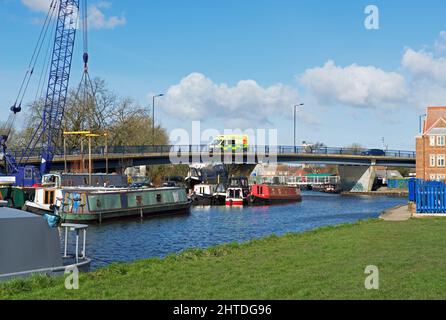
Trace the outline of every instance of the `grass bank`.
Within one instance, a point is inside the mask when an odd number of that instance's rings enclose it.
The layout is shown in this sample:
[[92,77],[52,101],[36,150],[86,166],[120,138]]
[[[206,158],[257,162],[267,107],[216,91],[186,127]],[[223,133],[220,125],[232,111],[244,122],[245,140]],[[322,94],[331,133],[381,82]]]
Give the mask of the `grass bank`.
[[[0,285],[0,299],[335,299],[446,299],[446,219],[430,219],[426,220],[411,220],[404,222],[387,222],[375,220],[349,225],[325,228],[301,234],[292,234],[281,237],[272,237],[243,244],[224,245],[206,250],[192,250],[163,259],[151,259],[128,264],[116,264],[89,274],[82,275],[80,279],[80,290],[68,292],[64,287],[64,280],[37,277],[27,280],[16,280]],[[379,266],[380,276],[380,290],[370,291],[364,289],[365,268],[369,265]]]

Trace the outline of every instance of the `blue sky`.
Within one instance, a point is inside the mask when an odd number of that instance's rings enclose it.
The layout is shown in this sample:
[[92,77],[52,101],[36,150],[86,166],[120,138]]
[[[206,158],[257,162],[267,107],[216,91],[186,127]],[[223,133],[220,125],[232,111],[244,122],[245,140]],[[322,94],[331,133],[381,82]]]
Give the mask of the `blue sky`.
[[[162,92],[168,95],[157,103],[157,120],[170,130],[177,128],[189,128],[192,120],[203,120],[203,127],[219,129],[278,128],[280,144],[293,144],[292,104],[299,102],[306,104],[299,115],[298,141],[321,141],[330,146],[343,146],[357,142],[369,147],[382,147],[382,136],[391,149],[414,149],[414,138],[418,130],[418,117],[427,105],[446,105],[446,71],[446,49],[445,1],[375,1],[345,0],[340,1],[232,0],[118,0],[90,1],[91,22],[90,39],[90,75],[105,78],[110,89],[123,96],[130,96],[141,104],[150,106],[152,94]],[[39,21],[48,0],[0,0],[0,111],[0,119],[6,119],[40,30]],[[380,25],[379,30],[366,30],[364,8],[370,3],[379,7]],[[79,37],[71,85],[78,84],[81,70],[81,42]]]

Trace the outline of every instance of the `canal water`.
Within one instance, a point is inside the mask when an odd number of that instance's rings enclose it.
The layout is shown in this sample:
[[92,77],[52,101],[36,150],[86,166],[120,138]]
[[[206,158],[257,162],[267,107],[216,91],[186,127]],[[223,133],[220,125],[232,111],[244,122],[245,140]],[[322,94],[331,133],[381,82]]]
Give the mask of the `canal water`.
[[87,255],[93,259],[93,269],[115,262],[126,262],[153,257],[162,257],[191,248],[204,248],[219,244],[234,242],[242,242],[271,235],[281,235],[291,232],[301,232],[324,226],[354,222],[370,218],[377,218],[385,209],[408,202],[406,198],[388,197],[354,197],[307,192],[303,196],[303,202],[281,206],[231,208],[223,207],[193,207],[190,215],[165,217],[142,220],[138,219],[119,222],[112,222],[88,227]]

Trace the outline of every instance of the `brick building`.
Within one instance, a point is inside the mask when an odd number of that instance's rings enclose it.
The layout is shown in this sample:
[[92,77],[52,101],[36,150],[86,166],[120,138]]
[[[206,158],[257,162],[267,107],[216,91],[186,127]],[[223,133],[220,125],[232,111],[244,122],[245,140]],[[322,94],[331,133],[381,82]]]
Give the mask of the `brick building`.
[[416,172],[417,178],[429,181],[446,181],[446,107],[428,107],[426,117],[423,124],[422,133],[416,137]]

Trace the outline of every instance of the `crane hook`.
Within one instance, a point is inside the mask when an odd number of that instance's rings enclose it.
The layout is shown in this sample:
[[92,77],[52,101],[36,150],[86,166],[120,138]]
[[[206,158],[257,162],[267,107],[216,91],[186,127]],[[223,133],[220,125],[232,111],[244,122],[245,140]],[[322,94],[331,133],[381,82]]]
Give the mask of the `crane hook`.
[[11,108],[10,110],[15,114],[20,113],[22,109],[21,104],[18,105],[20,106],[16,106],[16,104],[14,104]]

